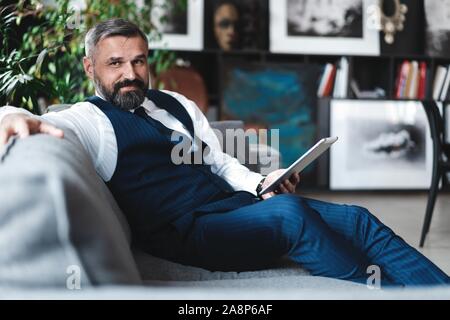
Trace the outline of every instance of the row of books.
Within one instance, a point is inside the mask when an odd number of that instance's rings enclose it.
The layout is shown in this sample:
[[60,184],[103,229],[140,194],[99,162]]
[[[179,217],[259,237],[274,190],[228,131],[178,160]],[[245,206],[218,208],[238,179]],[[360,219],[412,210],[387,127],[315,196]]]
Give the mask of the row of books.
[[[395,98],[412,99],[427,99],[427,83],[429,83],[430,71],[425,61],[419,62],[415,60],[411,61],[404,60],[401,65],[400,65],[395,88]],[[438,65],[435,70],[434,78],[431,89],[431,96],[433,100],[443,101],[450,99],[450,65]]]
[[320,80],[317,92],[317,97],[324,97],[345,98],[347,95],[348,82],[349,74],[349,63],[347,57],[342,57],[336,64],[328,63],[325,65],[323,73]]
[[[433,82],[430,83],[431,77],[431,73],[426,61],[408,60],[404,60],[399,66],[396,79],[394,91],[394,97],[397,99],[417,99],[422,100],[431,95],[432,99],[441,101],[450,100],[450,65],[438,65],[435,70]],[[346,98],[349,85],[349,63],[347,57],[343,57],[336,63],[327,63],[321,76],[317,92],[318,98],[323,97]],[[350,87],[354,95],[358,98],[369,97],[368,93],[372,94],[369,96],[375,98],[383,98],[386,93],[375,90],[372,92],[360,91],[355,80],[351,78]],[[427,84],[430,85],[430,93],[427,93]],[[383,90],[376,88],[380,91]]]
[[395,89],[395,98],[400,99],[425,99],[426,95],[426,91],[427,75],[428,71],[426,62],[419,62],[415,60],[412,61],[404,60],[400,66],[398,72],[396,80]]

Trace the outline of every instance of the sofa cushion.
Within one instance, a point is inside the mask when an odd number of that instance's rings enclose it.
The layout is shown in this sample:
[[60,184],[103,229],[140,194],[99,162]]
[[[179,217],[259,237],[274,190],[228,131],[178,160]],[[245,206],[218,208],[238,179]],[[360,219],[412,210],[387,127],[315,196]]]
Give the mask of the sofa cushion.
[[70,131],[65,130],[65,139],[60,139],[45,135],[37,135],[24,139],[13,139],[9,146],[0,151],[0,244],[0,284],[18,286],[50,286],[65,287],[69,276],[77,272],[70,266],[75,266],[81,274],[81,286],[112,284],[140,284],[141,280],[129,248],[129,243],[126,236],[126,222],[119,220],[123,218],[103,183],[98,177],[87,155],[78,141]]
[[153,283],[150,281],[198,281],[221,280],[234,280],[256,278],[260,279],[263,278],[281,277],[294,276],[309,276],[310,273],[296,264],[282,258],[279,263],[267,269],[241,272],[233,272],[211,271],[196,267],[176,263],[150,255],[140,250],[135,248],[133,252],[139,270],[142,278],[147,283]]
[[255,293],[253,299],[257,298],[256,293],[258,290],[269,289],[274,291],[294,289],[299,291],[306,289],[339,290],[347,289],[350,290],[359,290],[364,291],[369,290],[366,285],[349,281],[337,279],[318,276],[294,276],[285,275],[283,276],[277,275],[270,277],[262,277],[234,278],[216,280],[198,281],[146,281],[146,284],[155,287],[164,287],[183,288],[202,289],[206,291],[213,289],[215,290],[226,289],[241,289],[245,290],[252,289]]

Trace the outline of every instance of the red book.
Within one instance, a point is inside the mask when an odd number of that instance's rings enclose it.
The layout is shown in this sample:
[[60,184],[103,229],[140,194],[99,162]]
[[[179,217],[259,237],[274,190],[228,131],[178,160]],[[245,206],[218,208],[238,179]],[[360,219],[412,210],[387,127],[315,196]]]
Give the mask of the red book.
[[324,92],[323,96],[326,97],[330,96],[332,91],[335,77],[336,71],[336,66],[334,65],[333,64],[332,69],[326,83]]
[[419,71],[419,82],[418,95],[418,99],[425,99],[426,93],[426,81],[427,69],[426,62],[420,62]]

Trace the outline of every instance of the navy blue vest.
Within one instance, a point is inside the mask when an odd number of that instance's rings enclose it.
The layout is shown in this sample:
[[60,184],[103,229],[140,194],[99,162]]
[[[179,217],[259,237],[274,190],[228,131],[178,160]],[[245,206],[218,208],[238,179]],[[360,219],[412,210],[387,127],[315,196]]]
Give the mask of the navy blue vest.
[[[183,233],[187,231],[196,215],[211,212],[225,212],[257,201],[253,195],[247,192],[235,192],[225,180],[211,172],[210,166],[205,164],[174,164],[171,158],[172,149],[176,142],[171,141],[171,135],[173,131],[147,115],[141,106],[134,112],[124,111],[99,97],[95,96],[86,99],[105,113],[111,122],[116,136],[118,152],[117,165],[111,180],[106,183],[119,205],[127,217],[135,240],[145,241],[148,236],[171,223]],[[147,97],[159,107],[167,111],[178,119],[190,133],[192,137],[196,136],[191,118],[182,104],[170,95],[157,90],[148,90]]]

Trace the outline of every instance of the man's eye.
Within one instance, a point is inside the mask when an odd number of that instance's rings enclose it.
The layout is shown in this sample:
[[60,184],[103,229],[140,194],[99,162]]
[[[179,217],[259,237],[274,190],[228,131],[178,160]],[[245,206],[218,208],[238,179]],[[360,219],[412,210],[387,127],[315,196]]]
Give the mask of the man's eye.
[[145,62],[142,60],[135,60],[134,64],[135,63],[137,65],[141,65]]
[[109,64],[112,66],[119,66],[120,64],[120,62],[118,61],[114,61]]

